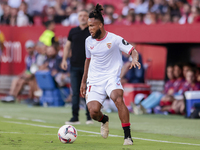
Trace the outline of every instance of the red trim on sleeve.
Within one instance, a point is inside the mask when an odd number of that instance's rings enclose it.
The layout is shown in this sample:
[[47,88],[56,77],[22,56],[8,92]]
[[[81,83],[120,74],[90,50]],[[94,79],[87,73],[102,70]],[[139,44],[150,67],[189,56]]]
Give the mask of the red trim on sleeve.
[[130,55],[131,53],[134,49],[134,47],[132,47],[128,54]]
[[87,58],[86,56],[86,59],[90,59],[92,58]]
[[97,41],[101,41],[105,39],[107,36],[108,32],[106,30],[106,35],[101,39],[96,39]]
[[129,123],[121,123],[122,125],[122,127],[126,127],[132,125]]

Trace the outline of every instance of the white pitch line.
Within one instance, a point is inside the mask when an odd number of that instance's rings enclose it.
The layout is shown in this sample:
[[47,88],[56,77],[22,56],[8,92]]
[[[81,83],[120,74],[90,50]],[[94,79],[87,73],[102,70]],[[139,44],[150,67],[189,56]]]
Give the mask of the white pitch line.
[[[185,145],[200,146],[200,144],[186,143],[177,142],[165,141],[160,140],[148,139],[135,137],[131,137],[134,139],[147,141],[158,142],[165,143],[176,144]],[[33,126],[48,128],[57,128],[57,129],[60,127],[50,126],[36,124],[26,123],[19,122],[9,121],[2,121],[5,122],[19,124],[23,124]],[[99,135],[101,134],[98,132],[97,132],[82,130],[77,130],[80,132],[89,133]],[[109,134],[109,136],[114,137],[124,137],[122,136]]]
[[60,127],[51,126],[41,125],[28,123],[17,122],[11,121],[2,121],[5,122],[9,123],[22,124],[27,125],[40,127],[49,128],[58,128]]
[[9,116],[3,116],[4,118],[8,118],[9,119],[13,117]]
[[31,121],[40,122],[41,122],[45,123],[46,121],[38,119],[31,119]]
[[[0,134],[22,134],[35,135],[51,135],[55,136],[58,134],[44,134],[46,133],[42,134],[34,133],[29,133],[15,132],[6,132],[0,131]],[[88,136],[97,137],[97,135],[77,135],[80,136]]]
[[23,120],[30,120],[28,118],[20,117],[16,119]]

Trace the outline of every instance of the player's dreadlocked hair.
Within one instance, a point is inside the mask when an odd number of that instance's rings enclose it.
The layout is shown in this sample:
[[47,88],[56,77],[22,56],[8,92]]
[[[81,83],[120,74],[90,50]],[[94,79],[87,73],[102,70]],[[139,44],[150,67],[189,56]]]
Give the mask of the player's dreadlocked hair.
[[104,26],[104,20],[102,14],[102,12],[100,12],[104,9],[103,8],[101,5],[97,4],[94,10],[89,14],[89,18],[92,18],[99,19],[102,23]]

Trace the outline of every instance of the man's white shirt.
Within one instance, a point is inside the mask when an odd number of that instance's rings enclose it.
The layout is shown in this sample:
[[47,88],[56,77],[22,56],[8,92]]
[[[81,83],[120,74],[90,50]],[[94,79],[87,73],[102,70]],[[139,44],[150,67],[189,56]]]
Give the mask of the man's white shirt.
[[90,36],[86,39],[85,43],[86,57],[87,59],[91,59],[89,67],[87,83],[88,81],[90,85],[100,85],[105,82],[109,80],[119,78],[120,76],[121,71],[123,63],[122,62],[122,51],[128,54],[135,48],[131,45],[121,37],[115,34],[108,32],[107,31],[105,37],[99,40],[98,39],[94,39]]

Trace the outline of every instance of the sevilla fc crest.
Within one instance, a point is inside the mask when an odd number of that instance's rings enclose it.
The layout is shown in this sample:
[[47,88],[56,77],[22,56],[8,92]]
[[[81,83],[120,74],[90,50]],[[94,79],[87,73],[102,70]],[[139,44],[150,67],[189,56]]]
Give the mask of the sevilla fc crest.
[[113,43],[107,43],[107,47],[110,49],[112,44]]

